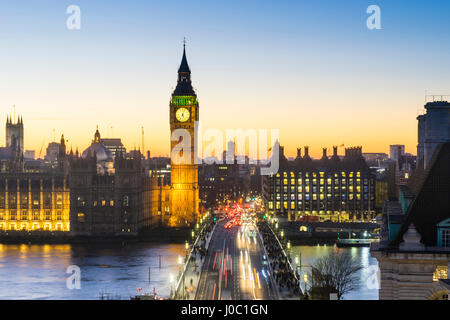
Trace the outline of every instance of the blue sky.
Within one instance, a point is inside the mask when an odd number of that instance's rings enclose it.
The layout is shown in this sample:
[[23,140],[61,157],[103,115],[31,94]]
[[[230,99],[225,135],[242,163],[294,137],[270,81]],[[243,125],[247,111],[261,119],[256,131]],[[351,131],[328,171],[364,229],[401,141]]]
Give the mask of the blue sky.
[[[405,143],[409,152],[415,152],[417,111],[424,105],[424,93],[450,94],[449,23],[450,1],[299,1],[56,1],[3,1],[0,5],[1,74],[0,79],[0,119],[5,119],[14,104],[25,120],[26,149],[38,149],[53,139],[53,128],[58,136],[63,132],[71,145],[83,148],[88,145],[97,124],[105,136],[121,136],[129,149],[140,144],[140,126],[146,127],[146,146],[156,154],[168,154],[169,144],[168,104],[171,91],[176,83],[176,71],[180,62],[183,36],[187,38],[187,52],[194,85],[199,96],[201,118],[206,128],[280,128],[281,140],[289,154],[294,154],[297,146],[310,144],[313,155],[319,156],[322,148],[337,144],[362,145],[367,152],[387,152],[389,144]],[[81,30],[69,31],[66,27],[66,8],[73,3],[81,8]],[[373,3],[381,8],[381,30],[367,30],[366,25],[366,8]]]

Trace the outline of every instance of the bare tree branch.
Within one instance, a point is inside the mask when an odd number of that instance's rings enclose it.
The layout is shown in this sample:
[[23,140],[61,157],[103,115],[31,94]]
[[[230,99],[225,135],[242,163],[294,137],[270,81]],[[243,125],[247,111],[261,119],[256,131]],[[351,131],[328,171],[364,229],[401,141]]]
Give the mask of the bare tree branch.
[[334,252],[326,256],[318,259],[313,263],[311,275],[312,283],[312,294],[323,299],[328,299],[330,293],[336,293],[339,301],[343,295],[358,288],[359,282],[356,273],[363,268],[357,262],[356,263],[348,253],[338,252]]

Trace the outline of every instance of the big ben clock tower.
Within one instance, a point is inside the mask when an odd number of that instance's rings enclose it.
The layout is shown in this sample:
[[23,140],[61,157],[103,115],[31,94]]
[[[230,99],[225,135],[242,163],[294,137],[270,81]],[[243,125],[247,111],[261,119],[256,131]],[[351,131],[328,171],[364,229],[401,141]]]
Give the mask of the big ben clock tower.
[[[199,121],[199,106],[196,95],[191,83],[191,72],[186,59],[185,45],[184,44],[182,61],[178,71],[178,76],[177,85],[172,95],[170,103],[170,121],[171,137],[175,130],[180,129],[184,129],[190,134],[171,142],[171,209],[169,222],[169,226],[175,227],[180,226],[190,226],[195,222],[199,209],[198,170],[198,166],[195,160],[196,155],[195,150],[195,121]],[[176,154],[177,159],[174,159],[174,149],[183,139],[190,139],[190,141],[185,141],[184,145],[189,147],[190,151],[186,154]],[[185,152],[184,150],[178,153]]]

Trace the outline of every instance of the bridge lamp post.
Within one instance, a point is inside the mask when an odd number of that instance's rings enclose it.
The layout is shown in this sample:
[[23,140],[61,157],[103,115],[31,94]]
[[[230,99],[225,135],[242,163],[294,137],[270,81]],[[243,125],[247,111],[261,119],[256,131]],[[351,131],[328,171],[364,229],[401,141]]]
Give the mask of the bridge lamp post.
[[169,274],[170,291],[170,295],[173,299],[174,298],[174,294],[175,295],[173,291],[173,288],[174,278],[173,274]]
[[307,289],[308,275],[305,273],[304,276],[305,290],[305,295],[307,291]]
[[186,241],[185,243],[186,257],[188,255],[189,245],[188,241]]

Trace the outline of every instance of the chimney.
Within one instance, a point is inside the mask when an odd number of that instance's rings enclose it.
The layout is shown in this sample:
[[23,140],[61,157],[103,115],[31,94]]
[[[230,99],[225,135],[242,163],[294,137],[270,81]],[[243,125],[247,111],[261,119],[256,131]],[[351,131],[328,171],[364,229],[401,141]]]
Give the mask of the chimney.
[[297,159],[300,159],[301,157],[301,148],[297,148]]
[[323,148],[323,154],[322,159],[327,159],[327,148]]
[[337,146],[333,146],[333,156],[335,157],[339,156],[337,154],[337,152],[338,147]]
[[284,146],[279,146],[279,151],[280,157],[284,158]]

